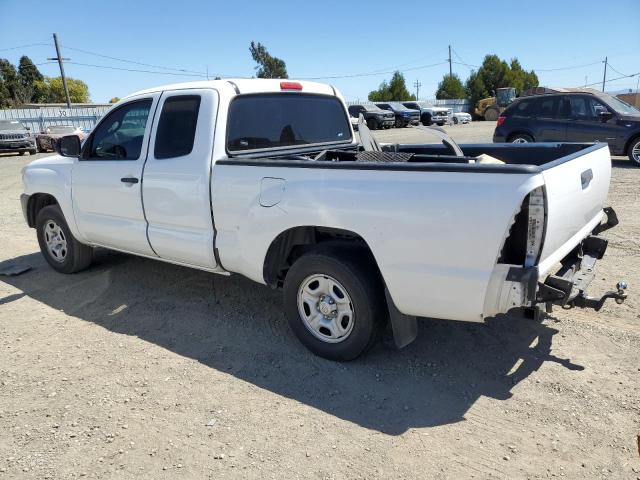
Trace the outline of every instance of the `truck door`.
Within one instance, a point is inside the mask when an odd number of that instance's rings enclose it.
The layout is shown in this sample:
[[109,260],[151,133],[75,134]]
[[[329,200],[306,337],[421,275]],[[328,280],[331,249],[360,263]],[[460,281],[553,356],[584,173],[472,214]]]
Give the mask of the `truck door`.
[[143,190],[144,207],[147,221],[149,242],[157,255],[164,259],[208,269],[217,269],[214,253],[214,230],[211,207],[210,188],[212,154],[218,103],[218,92],[213,89],[186,89],[163,92],[154,121],[148,156],[144,169]]
[[139,96],[109,112],[97,126],[84,144],[80,158],[74,164],[72,175],[72,196],[75,219],[79,230],[88,242],[130,252],[146,255],[154,255],[147,240],[141,193],[142,169],[146,155],[152,115],[160,93]]

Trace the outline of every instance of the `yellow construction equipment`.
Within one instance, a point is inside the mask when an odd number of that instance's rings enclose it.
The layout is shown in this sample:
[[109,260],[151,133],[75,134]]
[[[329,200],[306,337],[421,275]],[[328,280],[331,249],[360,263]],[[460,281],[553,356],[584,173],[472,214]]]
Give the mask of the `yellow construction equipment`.
[[515,100],[516,96],[516,90],[512,87],[497,88],[495,96],[494,96],[479,100],[474,110],[475,117],[490,121],[495,121],[505,108]]

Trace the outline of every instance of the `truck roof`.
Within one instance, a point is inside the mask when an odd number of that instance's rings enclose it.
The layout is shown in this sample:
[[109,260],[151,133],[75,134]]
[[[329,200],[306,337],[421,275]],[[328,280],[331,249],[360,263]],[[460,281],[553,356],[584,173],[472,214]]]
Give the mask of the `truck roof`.
[[236,94],[265,93],[272,93],[286,91],[299,91],[282,87],[282,83],[288,82],[302,85],[302,93],[319,94],[337,96],[343,100],[342,95],[331,85],[315,82],[291,79],[225,78],[227,79],[185,82],[159,86],[135,92],[129,95],[125,98],[142,94],[161,91],[182,89],[213,88],[223,91],[230,91]]

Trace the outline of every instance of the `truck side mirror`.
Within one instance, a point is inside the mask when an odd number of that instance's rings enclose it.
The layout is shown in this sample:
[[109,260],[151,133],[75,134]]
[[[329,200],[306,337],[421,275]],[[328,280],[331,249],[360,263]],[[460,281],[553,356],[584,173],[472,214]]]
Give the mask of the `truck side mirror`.
[[62,156],[67,157],[79,157],[81,148],[80,139],[75,135],[69,135],[63,137],[59,139],[55,142],[55,148],[56,152]]
[[598,113],[598,117],[604,122],[605,122],[613,117],[613,113],[607,110],[600,110]]

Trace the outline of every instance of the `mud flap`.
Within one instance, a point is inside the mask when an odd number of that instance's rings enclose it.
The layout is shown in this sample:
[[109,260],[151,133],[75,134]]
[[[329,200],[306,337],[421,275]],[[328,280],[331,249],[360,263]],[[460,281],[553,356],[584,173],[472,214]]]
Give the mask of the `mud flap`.
[[400,312],[395,305],[389,293],[387,288],[385,288],[385,295],[391,323],[395,347],[399,349],[403,348],[413,342],[417,336],[417,318],[414,316],[405,315]]

